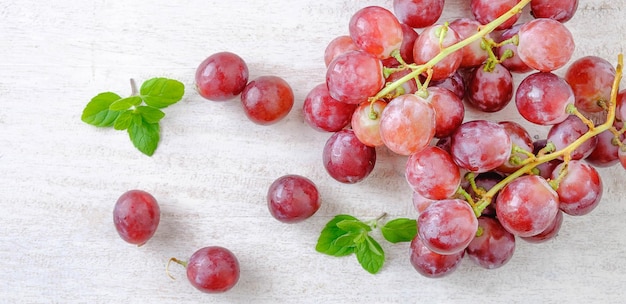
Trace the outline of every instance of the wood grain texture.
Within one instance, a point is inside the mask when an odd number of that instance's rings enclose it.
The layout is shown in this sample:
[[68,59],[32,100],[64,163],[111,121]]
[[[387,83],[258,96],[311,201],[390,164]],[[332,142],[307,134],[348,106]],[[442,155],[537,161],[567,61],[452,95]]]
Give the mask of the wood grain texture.
[[[353,303],[361,300],[373,303],[621,303],[626,297],[626,226],[625,171],[620,166],[600,170],[606,187],[601,205],[585,217],[566,217],[559,237],[539,246],[518,241],[515,257],[500,270],[482,270],[466,259],[455,274],[435,281],[421,277],[408,262],[408,244],[386,245],[387,263],[380,274],[373,276],[363,271],[354,258],[331,258],[313,251],[320,228],[336,213],[348,213],[370,219],[386,211],[391,216],[414,216],[410,191],[402,176],[404,159],[379,148],[377,167],[368,179],[357,185],[340,185],[327,175],[321,163],[321,149],[329,135],[311,130],[304,122],[300,108],[308,91],[324,80],[323,50],[332,38],[346,33],[350,14],[369,4],[391,8],[392,0],[342,1],[198,1],[116,1],[46,1],[25,0],[0,3],[0,268],[0,303],[149,303],[245,302],[262,303]],[[79,120],[82,108],[98,91],[129,92],[128,78],[143,81],[158,75],[182,80],[188,88],[184,100],[166,110],[160,146],[152,159],[137,152],[123,132],[90,127]],[[205,101],[192,89],[195,68],[207,55],[224,50],[235,52],[248,61],[251,78],[269,74],[281,76],[292,85],[297,102],[287,119],[273,126],[257,126],[247,120],[237,101],[218,103]],[[596,55],[613,62],[626,46],[624,12],[626,1],[581,0],[577,15],[567,24],[578,42],[574,56]],[[241,281],[232,291],[221,295],[207,295],[196,291],[186,281],[183,267],[171,267],[175,282],[165,275],[165,264],[170,257],[186,258],[200,247],[216,244],[230,248],[241,261]],[[318,184],[324,205],[312,219],[296,225],[282,224],[270,217],[265,201],[266,189],[275,178],[288,173],[305,175]],[[122,192],[135,188],[147,190],[159,200],[162,210],[161,224],[154,238],[139,249],[121,241],[112,224],[112,206]],[[469,15],[468,1],[448,1],[441,21]],[[467,119],[482,117],[521,121],[512,105],[497,114],[468,113]],[[528,125],[533,136],[545,136],[547,129]],[[522,20],[529,20],[527,9]]]

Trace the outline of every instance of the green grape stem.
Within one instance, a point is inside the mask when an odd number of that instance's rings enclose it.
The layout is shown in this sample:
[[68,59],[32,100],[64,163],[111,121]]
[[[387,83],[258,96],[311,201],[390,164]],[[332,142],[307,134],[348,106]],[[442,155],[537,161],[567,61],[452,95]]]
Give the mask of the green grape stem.
[[412,72],[393,82],[383,88],[374,96],[369,99],[372,102],[383,98],[396,90],[400,86],[410,80],[417,77],[424,72],[430,69],[449,55],[478,40],[484,37],[495,30],[499,26],[514,16],[521,12],[524,7],[532,1],[530,0],[522,0],[508,11],[489,23],[480,28],[480,30],[471,36],[450,46],[443,48],[440,53],[424,64],[415,66],[411,66]]
[[615,120],[617,97],[620,83],[622,78],[623,62],[623,54],[619,54],[615,77],[612,87],[610,100],[608,104],[606,121],[598,126],[594,126],[576,140],[564,148],[560,150],[545,154],[539,154],[535,159],[509,175],[494,186],[482,196],[482,198],[475,203],[474,208],[475,214],[481,214],[484,209],[490,204],[495,194],[515,179],[523,175],[531,172],[537,166],[543,163],[562,157],[566,164],[570,162],[572,152],[588,140],[601,133],[612,128]]

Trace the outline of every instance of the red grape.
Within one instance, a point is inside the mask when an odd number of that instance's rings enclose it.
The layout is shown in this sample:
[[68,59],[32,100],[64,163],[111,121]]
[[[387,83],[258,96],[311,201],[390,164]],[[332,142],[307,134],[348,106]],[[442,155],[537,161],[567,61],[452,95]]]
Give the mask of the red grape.
[[552,71],[564,66],[572,57],[575,47],[574,39],[570,31],[561,23],[553,19],[541,18],[530,21],[522,26],[519,30],[519,43],[517,48],[519,57],[529,66],[539,71],[548,72]]
[[[413,28],[403,23],[401,24],[403,35],[402,43],[400,47],[400,55],[405,63],[409,64],[414,63],[413,54],[413,47],[415,42],[419,35]],[[383,60],[383,64],[388,67],[393,66],[397,66],[400,64],[394,57],[390,57]]]
[[417,235],[412,241],[410,245],[410,261],[415,270],[422,275],[429,278],[439,278],[449,274],[458,268],[466,251],[461,251],[451,255],[442,255],[434,252],[427,248],[419,237]]
[[436,87],[446,88],[454,93],[461,100],[463,100],[465,96],[465,85],[463,77],[457,70],[453,75],[444,79],[435,81],[431,81],[429,84],[429,88]]
[[476,236],[469,244],[465,252],[473,262],[482,267],[488,269],[495,269],[500,267],[507,263],[513,256],[515,249],[515,236],[502,227],[497,219],[485,217],[478,218],[478,226],[482,229],[480,235]]
[[[460,66],[461,68],[474,67],[481,65],[488,58],[488,54],[486,50],[482,48],[482,40],[479,39],[462,48],[462,60]],[[481,26],[481,23],[475,20],[467,18],[458,18],[451,22],[449,26],[459,35],[460,39],[465,39],[477,33]],[[486,34],[483,39],[492,39],[490,34]]]
[[203,292],[210,293],[221,293],[229,290],[236,285],[240,276],[240,268],[239,263],[235,255],[229,250],[225,248],[217,246],[209,246],[197,250],[190,258],[187,264],[186,271],[187,277],[189,281],[194,287]]
[[[512,121],[503,121],[498,123],[502,125],[509,136],[513,144],[529,153],[533,153],[533,141],[530,135],[524,127],[517,123]],[[521,167],[523,165],[513,163],[509,160],[503,163],[502,165],[497,168],[496,167],[497,171],[504,173],[512,173]],[[524,153],[520,152],[512,152],[510,156],[515,157],[520,161],[523,161],[527,159],[528,155]]]
[[[569,115],[563,122],[553,125],[548,132],[547,140],[555,145],[557,151],[565,148],[579,138],[589,130],[589,128],[581,119],[574,115]],[[598,139],[594,136],[583,143],[571,153],[571,158],[576,160],[585,158],[590,155],[597,144]]]
[[438,147],[433,146],[429,146],[409,156],[406,164],[405,175],[407,181],[414,191],[427,198],[435,200],[442,200],[450,197],[455,194],[460,184],[461,179],[460,170],[453,160],[449,153]]
[[376,160],[376,152],[375,148],[367,146],[360,141],[351,129],[344,129],[333,134],[327,141],[324,147],[323,154],[323,163],[326,170],[332,178],[340,182],[350,184],[356,183],[362,180],[368,176],[374,168]]
[[443,11],[445,0],[394,0],[393,5],[394,13],[402,23],[405,23],[414,28],[423,28],[434,24],[440,17]]
[[575,104],[578,109],[587,112],[600,112],[605,109],[599,105],[599,102],[606,102],[610,101],[612,85],[615,77],[615,68],[605,59],[595,56],[587,56],[575,60],[568,68],[565,74],[564,79],[568,82],[572,89],[576,99]]
[[513,234],[522,237],[532,236],[540,233],[546,229],[553,221],[559,209],[558,195],[544,178],[534,175],[526,175],[517,178],[503,188],[499,193],[496,202],[496,211],[497,217],[504,228]]
[[451,91],[445,88],[429,86],[427,90],[429,95],[426,100],[431,104],[435,113],[435,118],[436,124],[434,137],[440,138],[449,136],[462,124],[465,114],[465,108],[461,99]]
[[[538,175],[546,179],[550,179],[553,170],[563,161],[558,159],[554,159],[540,164],[534,168],[538,171]],[[533,152],[536,156],[541,149],[545,148],[547,144],[547,139],[538,139],[533,142]]]
[[474,120],[463,123],[452,135],[451,150],[451,154],[456,163],[461,167],[470,171],[479,173],[493,170],[500,166],[509,159],[512,147],[512,143],[510,138],[503,126],[496,123],[484,120]]
[[334,132],[341,130],[349,124],[353,113],[358,105],[344,103],[336,100],[331,97],[328,91],[326,84],[322,83],[314,87],[307,95],[303,104],[303,113],[305,121],[313,128],[319,131]]
[[475,236],[478,226],[478,221],[473,210],[467,202],[459,199],[447,199],[434,202],[423,211],[417,219],[419,230],[418,234],[425,246],[435,253],[448,255],[458,253],[463,251]]
[[[564,178],[560,182],[556,191],[559,196],[559,208],[567,214],[577,216],[588,214],[598,205],[602,197],[603,187],[602,181],[596,169],[582,161],[571,160],[567,165],[567,172]],[[566,164],[562,163],[553,170],[552,175],[552,180],[556,180]]]
[[559,123],[565,120],[569,115],[566,111],[568,104],[573,104],[575,99],[574,93],[569,85],[565,80],[554,74],[549,72],[538,72],[533,74],[528,75],[518,86],[515,97],[516,106],[522,117],[531,122],[540,125],[551,125]]
[[621,121],[625,121],[626,119],[626,89],[625,89],[621,91],[620,91],[617,97],[616,102],[616,119]]
[[[615,135],[610,130],[606,130],[595,136],[597,139],[597,144],[589,156],[584,160],[596,167],[608,167],[614,165],[619,162],[618,155],[619,147],[615,141]],[[623,123],[621,122],[615,121],[613,126],[618,130],[622,129]],[[623,132],[618,139],[620,142],[626,140],[626,136]]]
[[[504,176],[499,173],[492,171],[480,173],[473,178],[477,188],[483,191],[488,191],[492,188],[498,183],[504,179]],[[489,205],[482,211],[481,215],[491,217],[495,217],[495,207],[496,203],[497,193],[492,199]],[[483,197],[477,194],[469,182],[462,183],[463,187],[473,199],[478,200]]]
[[511,74],[505,67],[500,64],[496,64],[493,70],[486,70],[485,65],[475,68],[473,72],[469,75],[467,86],[467,93],[468,101],[471,105],[480,110],[486,112],[496,112],[501,110],[511,101],[513,94],[513,79]]
[[559,232],[562,225],[563,219],[563,212],[559,210],[552,223],[542,232],[536,235],[531,236],[527,237],[521,237],[521,239],[530,243],[542,243],[554,238]]
[[249,75],[248,68],[246,64],[242,58],[235,54],[230,52],[219,52],[210,56],[200,63],[195,74],[195,83],[198,93],[204,98],[215,101],[224,101],[229,100],[240,94],[244,89],[247,83]]
[[294,95],[292,90],[288,83],[280,77],[274,76],[260,76],[247,84],[244,90],[241,94],[241,100],[245,114],[253,122],[262,125],[267,125],[275,123],[286,117],[292,108],[294,103]]
[[622,166],[622,167],[626,169],[626,141],[623,141],[622,144],[621,148],[618,151],[618,155],[619,161]]
[[577,9],[578,5],[578,0],[532,0],[530,4],[531,6],[531,11],[532,15],[536,18],[550,18],[558,21],[563,23],[569,21],[574,15]]
[[[354,112],[351,121],[351,126],[358,139],[364,144],[372,147],[381,146],[384,144],[380,134],[380,120],[381,114],[387,104],[381,100],[377,100],[372,104],[369,102],[364,102],[360,104]],[[370,115],[376,116],[374,118]]]
[[333,98],[342,102],[357,104],[366,101],[370,96],[374,96],[383,86],[385,81],[382,62],[378,59],[369,54],[362,51],[350,51],[340,55],[329,64],[326,75],[326,81],[330,94]]
[[297,175],[285,175],[275,180],[270,186],[267,195],[267,201],[269,210],[273,217],[282,222],[289,223],[293,223],[300,222],[312,216],[321,206],[318,189],[312,181],[305,177]]
[[[470,7],[471,12],[475,19],[484,25],[494,20],[515,6],[521,0],[471,0]],[[516,23],[520,16],[518,13],[496,28],[496,30],[501,30],[508,29]]]
[[380,123],[380,129],[381,137],[386,147],[392,151],[401,155],[409,155],[418,151],[427,146],[434,137],[435,129],[435,113],[431,104],[419,97],[413,94],[406,94],[397,97],[390,101],[381,114]]
[[[449,28],[445,31],[443,25],[433,25],[423,30],[415,42],[413,50],[413,57],[416,64],[424,64],[439,54],[443,48],[450,46],[460,41],[460,37],[453,29]],[[442,80],[452,75],[459,67],[463,58],[462,50],[459,50],[452,53],[433,66],[432,80]],[[445,35],[442,40],[439,37],[445,33]]]
[[415,209],[418,213],[418,214],[424,211],[431,204],[437,200],[435,200],[429,199],[421,195],[417,192],[413,190],[412,198],[412,202]]
[[160,218],[160,208],[155,198],[147,192],[140,190],[131,190],[124,193],[118,198],[113,211],[113,217],[114,225],[120,237],[126,242],[140,246],[146,243],[155,233],[159,224]]
[[393,13],[383,7],[377,6],[368,6],[357,11],[351,18],[349,22],[349,28],[350,36],[356,45],[366,52],[380,59],[389,58],[392,51],[399,49],[402,43],[403,33],[400,23]]
[[346,35],[342,35],[335,38],[328,44],[325,50],[324,54],[324,58],[325,66],[328,67],[331,62],[338,56],[344,53],[351,51],[359,50],[359,47],[355,44],[350,36]]
[[[511,57],[505,59],[500,63],[504,66],[511,72],[518,73],[526,73],[534,70],[521,60],[518,54],[517,45],[513,43],[507,43],[497,48],[497,54],[499,58],[503,58],[506,51],[509,50],[513,53]],[[502,42],[509,39],[518,34],[519,30],[523,24],[517,24],[512,27],[502,32],[499,37],[498,42]]]

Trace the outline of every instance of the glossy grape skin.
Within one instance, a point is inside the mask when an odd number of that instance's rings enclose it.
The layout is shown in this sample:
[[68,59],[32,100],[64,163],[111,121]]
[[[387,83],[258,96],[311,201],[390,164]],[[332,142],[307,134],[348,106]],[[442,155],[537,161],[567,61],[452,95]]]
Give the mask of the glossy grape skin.
[[427,146],[434,137],[436,117],[432,105],[421,98],[413,94],[406,94],[397,97],[390,101],[384,109],[381,115],[380,124],[380,129],[381,137],[386,147],[397,154],[404,155],[409,155],[418,151]]
[[[517,45],[511,43],[507,43],[497,48],[496,53],[497,51],[498,58],[502,58],[507,50],[510,50],[514,55],[505,59],[500,63],[507,68],[510,72],[515,73],[526,73],[534,70],[521,60],[518,54],[517,49]],[[516,24],[508,29],[503,31],[500,35],[499,39],[497,39],[497,42],[501,42],[510,39],[514,36],[518,34],[519,30],[523,24]]]
[[355,44],[350,36],[346,35],[342,35],[332,39],[327,46],[324,53],[324,58],[325,66],[328,67],[331,62],[338,56],[346,52],[359,50],[359,47]]
[[[380,132],[380,119],[382,112],[387,105],[387,103],[381,100],[377,100],[373,104],[366,102],[361,103],[354,111],[351,121],[351,126],[359,141],[368,146],[375,147],[384,145]],[[372,110],[374,111],[375,119],[370,116]]]
[[454,160],[460,167],[476,173],[491,171],[502,165],[506,161],[508,161],[511,152],[512,144],[511,140],[504,128],[504,127],[494,122],[483,120],[474,120],[463,123],[452,135],[451,152]]
[[[610,130],[606,130],[595,136],[597,139],[597,143],[593,150],[585,160],[587,162],[595,167],[609,167],[619,163],[618,153],[619,147],[615,142],[615,135]],[[616,120],[613,125],[617,130],[621,130],[623,123]],[[620,142],[626,140],[626,134],[622,133],[619,137]]]
[[507,185],[499,192],[496,203],[496,213],[499,220],[503,227],[508,231],[517,236],[526,237],[538,234],[545,230],[553,221],[559,209],[558,194],[551,187],[545,179],[539,176],[533,175],[526,175],[517,178]]
[[[533,142],[532,138],[526,129],[521,125],[515,122],[511,121],[502,121],[497,123],[502,125],[509,136],[513,144],[529,153],[533,153]],[[497,171],[508,174],[508,173],[512,173],[523,166],[520,164],[512,164],[509,159],[496,169]],[[522,152],[512,152],[510,156],[514,156],[520,160],[518,161],[523,161],[527,159],[528,155]]]
[[[412,78],[403,83],[397,88],[393,92],[389,93],[393,96],[398,96],[404,94],[410,94],[415,93],[418,89],[417,84],[415,78]],[[402,70],[393,72],[386,78],[386,84],[390,84],[398,80],[411,73],[411,69]]]
[[573,104],[575,100],[574,93],[569,84],[562,78],[550,72],[538,72],[529,75],[522,80],[517,89],[515,96],[515,100],[516,106],[520,115],[530,122],[541,125],[553,125],[564,121],[569,115],[566,111],[568,104]]
[[435,137],[440,138],[450,136],[463,122],[465,115],[465,108],[462,100],[454,93],[446,88],[438,87],[429,87],[427,88],[429,96],[426,100],[431,104],[435,113]]
[[574,16],[578,6],[578,0],[532,0],[530,4],[531,10],[531,14],[536,18],[550,18],[558,21],[564,23],[570,20]]
[[[453,29],[449,28],[448,29],[445,36],[441,42],[438,34],[442,32],[442,25],[434,25],[424,29],[415,42],[413,50],[413,57],[416,64],[424,64],[439,54],[443,47],[447,47],[460,41],[460,37]],[[459,50],[452,53],[433,66],[432,80],[442,80],[452,75],[459,67],[463,58],[463,54],[461,50]]]
[[[470,10],[475,19],[484,25],[494,20],[515,6],[521,0],[470,0]],[[496,30],[501,30],[508,29],[516,23],[521,14],[517,14],[512,17],[496,28]]]
[[484,112],[496,112],[502,110],[511,101],[513,94],[513,79],[511,74],[505,67],[500,64],[495,64],[493,71],[486,71],[484,65],[474,69],[470,76],[466,87],[467,91],[468,102],[474,107]]
[[552,239],[557,236],[560,229],[562,225],[563,219],[563,211],[559,210],[552,223],[543,231],[539,234],[527,237],[521,237],[521,239],[527,242],[532,243],[542,243]]
[[234,287],[238,281],[240,276],[240,267],[239,262],[234,254],[229,250],[223,247],[217,246],[209,246],[197,250],[190,258],[187,264],[186,272],[188,280],[194,287],[203,292],[208,293],[222,293],[227,291]]
[[435,81],[431,81],[428,88],[437,87],[446,88],[454,93],[462,101],[465,97],[465,85],[463,77],[458,71],[452,75],[444,79]]
[[[563,122],[553,125],[549,130],[547,136],[547,140],[555,145],[556,151],[564,149],[570,144],[579,138],[589,130],[589,128],[581,119],[574,115],[569,115]],[[571,153],[571,157],[573,160],[577,160],[585,158],[590,155],[597,144],[597,137],[594,136],[583,143]]]
[[[486,50],[482,49],[481,45],[483,40],[479,39],[462,48],[462,60],[460,66],[460,68],[476,67],[481,65],[488,58],[488,54]],[[462,40],[467,38],[477,33],[482,24],[474,19],[466,18],[459,18],[452,21],[449,26],[457,33]],[[483,39],[492,39],[490,32]]]
[[306,96],[303,105],[303,112],[304,118],[308,125],[314,129],[319,131],[330,132],[335,132],[341,130],[349,124],[353,113],[358,105],[344,103],[336,100],[331,97],[325,83],[321,83],[314,87]]
[[435,253],[447,255],[458,253],[464,251],[467,246],[475,236],[478,226],[478,222],[474,212],[467,202],[459,199],[447,199],[434,202],[423,211],[418,217],[417,221],[419,229],[418,234],[425,246]]
[[410,261],[415,270],[422,275],[429,278],[441,278],[455,271],[459,266],[466,251],[461,251],[451,255],[442,255],[434,252],[427,248],[419,237],[417,235],[411,242],[409,251],[410,257]]
[[425,197],[415,191],[413,191],[412,196],[412,202],[415,209],[418,213],[418,214],[423,212],[426,208],[436,201]]
[[390,57],[391,52],[400,48],[403,37],[403,32],[399,21],[391,11],[379,6],[368,6],[357,11],[351,18],[349,22],[349,30],[350,36],[354,42],[359,48],[372,55],[380,59],[384,59]]
[[576,99],[575,106],[580,110],[591,113],[600,112],[604,110],[597,102],[608,102],[610,99],[612,86],[616,71],[609,61],[596,56],[585,56],[574,61],[568,68],[564,76],[564,78],[572,88]]
[[310,217],[317,212],[321,205],[319,193],[315,184],[309,179],[302,176],[290,174],[281,177],[277,179],[270,185],[267,195],[267,200],[268,208],[273,217],[282,222],[287,223],[295,223],[300,222]]
[[450,197],[456,193],[461,181],[461,177],[460,170],[453,160],[449,153],[438,147],[433,146],[429,146],[409,156],[405,168],[405,178],[414,191],[429,199],[438,200],[442,200]]
[[616,99],[616,119],[620,121],[625,121],[626,119],[626,88],[618,93],[618,95]]
[[228,52],[220,52],[211,55],[201,62],[197,68],[195,74],[195,85],[199,95],[209,100],[216,101],[226,101],[232,99],[241,93],[244,89],[248,81],[249,74],[247,65],[243,59],[234,53]]
[[292,108],[294,103],[294,94],[289,84],[282,78],[275,76],[260,76],[247,84],[241,95],[241,102],[246,116],[253,122],[260,125],[268,125],[273,124],[281,120],[288,115]]
[[344,129],[333,134],[327,141],[324,147],[323,154],[323,163],[325,168],[329,175],[339,182],[349,184],[357,183],[364,179],[370,174],[374,167],[376,162],[376,151],[374,147],[370,147],[360,142],[352,130],[348,129]]
[[160,221],[160,208],[155,198],[148,192],[141,190],[129,190],[121,195],[116,202],[113,212],[113,219],[114,225],[120,237],[126,242],[140,246],[144,244],[153,236],[157,229]]
[[572,57],[575,47],[574,39],[570,31],[561,23],[553,19],[541,18],[532,20],[523,25],[519,30],[519,43],[517,48],[520,59],[529,66],[539,71],[546,72],[553,71],[564,66]]
[[326,81],[330,94],[333,98],[342,102],[357,104],[367,101],[368,97],[373,96],[383,87],[385,80],[383,73],[383,66],[381,61],[375,57],[362,51],[350,51],[340,55],[329,64],[326,75]]
[[478,226],[482,229],[482,233],[471,241],[466,250],[467,256],[478,265],[487,269],[495,269],[500,267],[507,263],[513,256],[515,249],[515,236],[502,227],[497,219],[486,217],[480,217],[478,220]]
[[[566,176],[560,182],[556,191],[559,196],[559,209],[569,215],[577,216],[586,215],[596,208],[601,199],[603,191],[603,184],[599,174],[595,168],[583,161],[572,160],[568,163]],[[565,164],[565,162],[556,167],[552,174],[552,180],[556,180]]]
[[400,22],[405,23],[414,28],[422,28],[433,25],[440,17],[443,11],[445,0],[393,0],[393,6],[394,12]]
[[[402,43],[400,47],[400,55],[405,63],[409,64],[414,63],[413,54],[413,46],[419,35],[413,28],[401,22],[401,26],[403,34]],[[399,66],[400,64],[394,57],[390,57],[383,60],[383,65],[389,67]]]
[[[558,159],[554,159],[540,164],[534,168],[538,171],[538,175],[546,179],[550,179],[553,171],[559,164],[563,162],[562,160]],[[541,149],[545,147],[547,143],[547,139],[538,139],[533,142],[533,154],[537,155]]]

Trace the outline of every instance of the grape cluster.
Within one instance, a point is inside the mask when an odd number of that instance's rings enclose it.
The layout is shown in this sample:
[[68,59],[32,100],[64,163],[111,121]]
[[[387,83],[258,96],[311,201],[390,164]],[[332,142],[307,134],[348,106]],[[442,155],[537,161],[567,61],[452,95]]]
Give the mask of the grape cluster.
[[[325,50],[326,81],[316,86],[306,97],[303,108],[306,122],[315,130],[335,133],[328,140],[323,151],[324,165],[330,176],[342,183],[356,183],[366,178],[375,166],[377,150],[385,149],[406,157],[405,178],[413,192],[413,202],[418,212],[417,220],[418,232],[410,245],[410,261],[417,271],[427,277],[440,277],[453,271],[465,255],[482,267],[490,269],[500,267],[512,258],[517,238],[532,243],[544,242],[558,234],[564,215],[579,216],[590,213],[601,200],[603,186],[597,168],[621,163],[626,168],[625,118],[625,91],[617,93],[621,71],[621,56],[617,69],[604,59],[594,56],[572,60],[575,46],[574,38],[565,24],[576,12],[578,1],[511,0],[507,1],[471,0],[468,6],[474,18],[462,18],[439,24],[445,1],[393,0],[393,11],[377,6],[365,7],[354,13],[349,21],[347,34],[332,39]],[[511,121],[469,120],[465,118],[466,107],[482,112],[499,112],[513,100],[521,118],[529,123],[548,127],[547,138],[533,139],[522,123]],[[529,22],[518,23],[522,8],[529,4],[533,18]],[[522,82],[515,88],[513,74],[524,76]],[[554,71],[569,64],[563,77]]]

